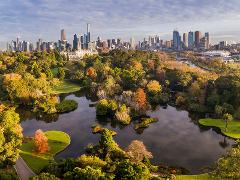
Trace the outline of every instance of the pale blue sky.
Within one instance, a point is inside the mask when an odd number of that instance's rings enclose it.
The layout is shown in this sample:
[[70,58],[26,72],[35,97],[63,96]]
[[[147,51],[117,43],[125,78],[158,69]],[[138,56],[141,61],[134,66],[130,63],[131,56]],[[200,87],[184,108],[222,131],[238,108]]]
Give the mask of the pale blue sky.
[[158,34],[164,39],[172,39],[172,29],[177,29],[182,33],[191,30],[209,31],[211,36],[212,42],[216,42],[222,40],[235,41],[240,42],[240,0],[1,0],[0,5],[0,43],[1,47],[5,47],[6,42],[16,38],[18,36],[26,40],[35,42],[39,37],[46,41],[57,41],[60,37],[60,29],[63,28],[66,30],[68,40],[72,43],[72,38],[74,33],[80,34],[85,32],[87,22],[91,24],[91,30],[94,40],[98,35],[104,38],[122,37],[127,40],[132,36],[136,39],[141,39],[146,36]]

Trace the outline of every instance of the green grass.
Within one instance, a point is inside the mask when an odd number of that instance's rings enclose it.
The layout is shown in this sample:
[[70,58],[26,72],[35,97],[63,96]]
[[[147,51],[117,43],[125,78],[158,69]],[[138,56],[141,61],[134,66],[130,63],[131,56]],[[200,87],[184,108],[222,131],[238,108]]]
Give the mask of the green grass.
[[53,88],[53,92],[56,94],[72,93],[73,92],[79,91],[81,89],[80,85],[77,84],[66,80],[62,81],[60,85],[56,87]]
[[211,177],[207,174],[202,174],[198,175],[180,175],[176,176],[176,180],[212,180],[216,179]]
[[59,152],[60,152],[66,148],[70,143],[70,139],[69,135],[63,132],[59,131],[47,131],[45,133],[48,138],[48,142],[50,147],[50,151],[46,153],[42,154],[38,154],[34,152],[34,145],[33,140],[29,140],[21,146],[20,150],[21,150],[20,154],[21,156],[27,164],[35,173],[39,173],[41,169],[48,165],[49,161],[54,160],[54,156]]
[[205,119],[200,119],[199,122],[200,124],[205,126],[216,127],[220,128],[222,133],[227,136],[235,139],[239,139],[240,137],[240,122],[238,121],[233,121],[229,122],[228,127],[226,132],[225,129],[225,124],[224,120],[220,119],[213,119],[207,118]]

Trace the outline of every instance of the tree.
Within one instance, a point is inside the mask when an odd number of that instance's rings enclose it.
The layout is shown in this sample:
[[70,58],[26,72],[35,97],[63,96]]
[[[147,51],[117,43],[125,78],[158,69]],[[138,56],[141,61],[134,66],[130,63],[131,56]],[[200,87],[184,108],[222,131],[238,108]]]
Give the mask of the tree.
[[102,169],[95,169],[89,166],[87,166],[87,167],[83,169],[78,167],[74,168],[73,172],[68,172],[64,174],[64,180],[70,180],[68,179],[77,180],[92,180],[105,179],[104,176],[105,178],[105,173],[100,170]]
[[231,114],[226,113],[226,114],[223,115],[223,119],[225,122],[225,131],[227,131],[227,127],[229,123],[229,122],[233,120],[233,118]]
[[0,114],[0,165],[11,165],[15,163],[18,158],[19,153],[19,149],[22,143],[22,139],[23,137],[22,133],[22,129],[19,123],[20,121],[19,115],[16,113],[14,108],[9,108],[7,109],[6,107],[1,109]]
[[148,168],[145,164],[141,163],[136,163],[132,162],[127,159],[119,163],[116,169],[115,176],[116,174],[115,179],[121,179],[138,180],[149,179],[150,175],[150,172]]
[[48,151],[49,150],[48,139],[42,130],[38,129],[40,130],[38,130],[35,132],[34,141],[35,148],[36,152],[40,153],[44,153]]
[[136,110],[141,110],[141,109],[145,110],[147,106],[147,102],[146,95],[143,89],[142,88],[138,88],[135,94],[134,98],[135,106]]
[[215,177],[219,178],[220,179],[240,179],[240,147],[237,143],[237,145],[228,151],[227,154],[222,157],[217,161],[215,170],[211,174]]
[[150,81],[147,85],[147,88],[148,92],[155,95],[156,94],[161,92],[162,88],[158,81],[154,80]]
[[153,158],[152,153],[147,150],[143,142],[138,140],[133,140],[135,141],[132,141],[130,145],[126,148],[126,152],[129,157],[130,155],[130,157],[133,161],[140,162],[145,158],[143,157],[152,158]]
[[60,80],[64,80],[65,74],[65,72],[63,68],[61,67],[59,67],[58,70],[58,77]]
[[60,180],[60,178],[59,178],[54,175],[47,173],[42,173],[38,175],[31,178],[29,179],[34,180]]

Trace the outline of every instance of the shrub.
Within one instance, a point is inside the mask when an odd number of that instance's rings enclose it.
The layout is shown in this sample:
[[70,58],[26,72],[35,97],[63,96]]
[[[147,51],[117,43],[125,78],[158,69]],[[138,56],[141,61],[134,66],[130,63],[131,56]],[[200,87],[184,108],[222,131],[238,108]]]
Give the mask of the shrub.
[[96,113],[97,115],[104,116],[114,114],[114,113],[117,109],[118,105],[117,105],[116,101],[112,100],[103,99],[99,101],[96,107]]
[[3,180],[18,180],[18,178],[15,173],[10,172],[2,170],[0,170],[0,179]]
[[62,102],[56,105],[56,109],[58,113],[63,113],[70,112],[76,109],[77,109],[78,105],[78,103],[76,101],[72,100],[63,100]]
[[154,118],[142,118],[142,121],[139,123],[135,124],[134,129],[145,128],[149,127],[149,124],[153,123],[158,121],[158,119]]
[[59,178],[54,175],[47,173],[42,173],[38,175],[31,178],[29,179],[34,180],[61,180]]
[[85,168],[85,167],[90,166],[96,168],[101,168],[105,166],[106,166],[107,163],[99,158],[100,157],[92,156],[88,156],[84,154],[85,155],[81,155],[78,159],[79,164],[80,162],[80,167]]
[[131,122],[131,118],[129,114],[129,109],[125,106],[127,105],[124,105],[120,106],[120,107],[118,111],[116,111],[115,116],[115,117],[117,120],[118,121],[123,124],[127,124],[126,125],[130,123]]

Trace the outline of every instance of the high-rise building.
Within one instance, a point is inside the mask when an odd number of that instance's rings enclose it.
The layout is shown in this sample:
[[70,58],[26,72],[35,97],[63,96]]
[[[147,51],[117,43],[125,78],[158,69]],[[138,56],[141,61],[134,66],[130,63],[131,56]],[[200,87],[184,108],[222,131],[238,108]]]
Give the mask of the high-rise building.
[[66,34],[64,29],[62,29],[61,32],[61,41],[66,41]]
[[188,48],[193,49],[194,47],[194,34],[191,30],[188,34]]
[[80,45],[80,40],[77,35],[77,34],[74,35],[73,44],[73,50],[75,51],[80,49],[81,43]]
[[110,39],[107,40],[108,48],[111,49],[112,47],[112,40]]
[[189,47],[188,46],[188,35],[189,34],[185,33],[183,35],[183,43],[185,48]]
[[130,48],[134,50],[135,48],[135,42],[134,38],[130,38]]
[[201,37],[201,32],[199,31],[195,31],[195,47],[198,48],[199,48],[200,41]]
[[210,39],[209,32],[206,32],[205,34],[206,42],[207,40],[206,45],[206,49],[209,49],[210,43]]
[[176,50],[181,50],[181,37],[178,31],[174,30],[173,33],[173,48]]
[[91,42],[91,37],[90,28],[90,24],[88,22],[87,27],[87,43]]

